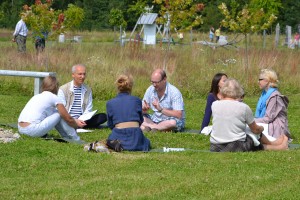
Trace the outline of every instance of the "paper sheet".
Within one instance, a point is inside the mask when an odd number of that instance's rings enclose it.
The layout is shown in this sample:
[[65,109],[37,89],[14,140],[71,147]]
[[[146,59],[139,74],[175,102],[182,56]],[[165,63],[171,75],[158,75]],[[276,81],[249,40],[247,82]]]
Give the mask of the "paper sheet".
[[76,129],[77,134],[78,133],[82,133],[91,132],[94,130],[81,129]]
[[85,121],[90,119],[97,111],[98,110],[94,110],[94,111],[81,115],[78,119]]
[[[246,134],[247,134],[254,140],[255,146],[257,146],[261,143],[257,140],[259,139],[259,135],[252,133],[248,125],[246,127]],[[274,141],[277,139],[273,137],[268,134],[268,124],[262,123],[257,123],[257,125],[265,127],[264,128],[263,134],[267,137],[269,141]],[[204,127],[202,131],[200,132],[205,135],[209,135],[210,134],[212,130],[212,126],[208,126]]]
[[[256,146],[257,146],[261,143],[257,140],[259,139],[259,135],[255,134],[252,132],[251,131],[249,127],[250,126],[246,126],[246,134],[247,134],[253,139],[255,147]],[[262,133],[266,136],[269,141],[274,141],[277,139],[273,137],[268,134],[268,124],[262,123],[257,123],[257,125],[262,126],[264,127],[264,131]]]
[[201,133],[205,135],[209,135],[210,134],[212,130],[212,126],[208,126],[204,127],[201,131]]

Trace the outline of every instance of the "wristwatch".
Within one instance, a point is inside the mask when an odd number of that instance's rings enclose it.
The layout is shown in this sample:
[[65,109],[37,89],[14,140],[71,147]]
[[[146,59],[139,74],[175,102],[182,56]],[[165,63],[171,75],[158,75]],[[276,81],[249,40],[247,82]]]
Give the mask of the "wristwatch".
[[159,111],[158,109],[158,112],[162,112],[163,108],[162,107]]

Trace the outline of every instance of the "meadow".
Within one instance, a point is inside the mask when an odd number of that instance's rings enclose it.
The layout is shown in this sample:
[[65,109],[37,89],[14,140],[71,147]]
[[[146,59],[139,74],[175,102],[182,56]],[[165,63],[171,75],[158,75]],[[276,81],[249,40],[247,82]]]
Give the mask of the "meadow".
[[[0,144],[0,199],[297,199],[300,191],[298,186],[300,181],[299,149],[277,152],[209,153],[209,137],[191,132],[183,133],[144,133],[150,139],[154,151],[148,153],[136,152],[128,152],[105,154],[85,152],[82,145],[57,142],[23,136],[14,143]],[[116,95],[114,82],[118,74],[128,72],[133,75],[135,82],[132,94],[141,98],[150,83],[150,75],[153,69],[166,65],[168,80],[180,89],[184,97],[187,120],[186,129],[191,130],[199,130],[203,115],[206,98],[213,75],[218,72],[224,72],[243,83],[246,93],[245,102],[254,110],[260,92],[257,83],[259,69],[269,67],[278,72],[281,92],[289,97],[290,103],[288,110],[289,125],[293,138],[293,144],[299,144],[300,82],[299,78],[300,62],[298,49],[289,49],[281,45],[275,48],[273,35],[267,36],[266,48],[262,48],[262,35],[252,35],[249,39],[249,65],[246,69],[244,43],[238,43],[236,48],[212,48],[197,44],[190,45],[189,35],[185,34],[184,44],[171,45],[171,50],[167,52],[167,45],[158,43],[155,47],[134,43],[129,43],[122,47],[115,41],[113,32],[86,32],[76,33],[83,37],[82,43],[47,41],[45,53],[37,56],[32,41],[28,38],[26,55],[21,55],[16,52],[16,44],[10,42],[10,31],[1,29],[0,52],[0,69],[43,71],[56,72],[61,84],[71,80],[71,66],[77,63],[83,63],[88,67],[86,83],[93,87],[94,105],[100,112],[105,112],[105,102]],[[16,123],[19,113],[33,94],[33,78],[26,78],[0,76],[0,122],[2,128],[17,130],[3,124]],[[111,131],[107,128],[94,130],[90,133],[80,133],[81,138],[88,142],[105,139]],[[187,149],[183,152],[158,152],[164,147],[180,147]],[[193,33],[194,40],[208,40],[207,33]],[[58,138],[58,133],[53,130],[50,135]],[[228,35],[229,39],[235,36]],[[71,38],[70,34],[65,38]]]

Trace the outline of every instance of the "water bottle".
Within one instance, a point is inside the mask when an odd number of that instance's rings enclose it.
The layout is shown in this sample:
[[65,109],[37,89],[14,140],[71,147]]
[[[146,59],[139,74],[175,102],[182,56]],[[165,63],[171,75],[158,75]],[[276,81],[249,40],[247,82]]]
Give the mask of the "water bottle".
[[175,152],[184,151],[186,150],[183,148],[171,148],[163,147],[163,152],[173,152],[171,151]]

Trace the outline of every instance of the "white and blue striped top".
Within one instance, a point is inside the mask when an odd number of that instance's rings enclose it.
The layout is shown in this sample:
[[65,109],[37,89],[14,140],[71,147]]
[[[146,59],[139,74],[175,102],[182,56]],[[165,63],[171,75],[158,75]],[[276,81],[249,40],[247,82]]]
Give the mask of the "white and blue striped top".
[[74,84],[74,101],[71,108],[69,113],[72,117],[77,119],[78,118],[82,115],[81,97],[81,93],[82,87],[76,87]]

